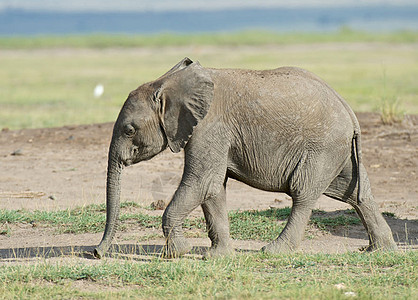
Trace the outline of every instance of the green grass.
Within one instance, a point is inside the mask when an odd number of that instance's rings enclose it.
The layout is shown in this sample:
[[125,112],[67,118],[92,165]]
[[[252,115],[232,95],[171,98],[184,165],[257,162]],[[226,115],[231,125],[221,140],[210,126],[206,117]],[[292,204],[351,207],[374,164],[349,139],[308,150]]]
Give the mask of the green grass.
[[[106,260],[94,263],[55,263],[45,261],[27,265],[0,265],[0,293],[5,298],[33,299],[50,298],[65,298],[120,299],[124,298],[155,299],[165,298],[174,299],[205,299],[209,298],[234,299],[347,299],[346,292],[355,293],[357,299],[416,299],[418,295],[417,251],[391,253],[350,253],[333,255],[323,254],[305,254],[295,253],[287,255],[247,254],[238,254],[232,257],[206,260],[190,259],[185,258],[168,261],[155,258],[146,263],[130,260],[124,261]],[[344,286],[339,290],[337,286]]]
[[154,35],[125,35],[121,34],[109,35],[97,35],[39,36],[23,38],[21,37],[0,37],[0,49],[13,49],[68,48],[88,48],[97,49],[116,48],[156,47],[179,46],[237,46],[248,45],[252,46],[265,45],[286,45],[284,44],[340,42],[346,43],[361,42],[402,43],[414,43],[418,42],[418,33],[413,31],[405,31],[373,33],[352,30],[349,28],[345,27],[336,32],[324,33],[317,33],[311,32],[301,33],[282,33],[267,31],[260,31],[254,30],[229,33],[187,34],[176,34],[166,33]]
[[[93,233],[101,232],[104,230],[106,219],[105,213],[106,209],[104,204],[100,205],[93,204],[83,207],[54,211],[44,211],[12,210],[0,209],[0,224],[7,225],[0,228],[4,228],[2,234],[9,235],[13,234],[12,230],[8,227],[11,224],[20,224],[24,223],[38,226],[51,227],[56,228],[57,233],[72,233],[77,234],[90,232]],[[231,237],[234,239],[271,241],[277,237],[283,228],[286,220],[290,213],[291,209],[287,207],[285,208],[272,208],[262,211],[233,211],[229,213]],[[120,223],[119,230],[127,230],[127,224],[135,224],[135,227],[148,228],[160,228],[162,220],[161,216],[151,216],[135,210],[140,206],[133,202],[121,202],[121,208]],[[311,218],[311,224],[322,230],[331,230],[339,226],[357,225],[361,222],[356,216],[346,215],[341,215],[330,217],[323,211],[314,211],[314,215]],[[203,231],[206,227],[204,219],[200,218],[187,218],[182,226],[186,229],[191,229]]]
[[[94,233],[103,231],[105,226],[106,218],[106,208],[105,204],[100,205],[92,204],[87,206],[73,209],[69,209],[54,211],[44,211],[10,210],[0,209],[0,223],[6,224],[27,223],[34,224],[37,226],[48,226],[56,228],[58,233],[74,233],[76,234],[90,232]],[[123,230],[126,228],[123,223],[125,221],[133,221],[140,226],[144,228],[161,227],[161,217],[147,215],[140,213],[133,213],[129,212],[130,208],[137,208],[138,204],[131,202],[121,202],[121,208],[123,212],[120,217],[122,223],[119,229]]]
[[284,227],[284,222],[278,222],[277,220],[285,221],[290,214],[290,207],[280,209],[271,209],[263,211],[252,211],[232,212],[229,214],[230,224],[230,229],[231,237],[235,239],[248,240],[256,240],[271,241],[276,238]]
[[[416,48],[418,33],[412,32],[381,34],[371,34],[342,30],[341,32],[326,34],[285,34],[250,32],[231,34],[184,36],[167,35],[153,36],[101,36],[10,38],[0,38],[0,104],[0,128],[18,129],[23,128],[51,127],[75,124],[82,124],[114,121],[129,92],[143,83],[157,78],[186,56],[200,61],[202,65],[210,67],[233,68],[269,69],[287,65],[298,66],[312,71],[321,77],[340,93],[356,111],[381,111],[382,99],[393,95],[397,101],[397,109],[406,113],[418,113],[418,86],[415,79],[418,75],[418,56]],[[104,94],[100,99],[93,98],[93,88],[100,83],[104,85]]]
[[[177,299],[211,298],[232,299],[347,299],[345,293],[352,292],[360,299],[413,299],[418,297],[418,251],[398,252],[386,253],[382,252],[368,253],[322,254],[305,254],[297,252],[291,254],[273,255],[262,253],[238,253],[234,256],[207,260],[188,258],[166,260],[153,256],[144,261],[128,255],[92,261],[74,257],[67,257],[63,260],[41,258],[27,263],[8,263],[0,264],[0,295],[6,299],[49,299],[54,298],[123,299],[129,298],[142,299],[158,299],[162,298]],[[105,205],[91,205],[70,210],[52,212],[17,210],[0,210],[0,223],[4,224],[29,223],[58,228],[58,232],[97,232],[103,230],[105,219]],[[230,211],[231,234],[234,239],[245,239],[268,240],[276,237],[289,213],[291,208],[271,209],[261,211]],[[144,208],[133,202],[122,202],[121,207],[121,215],[122,223],[139,224],[142,228],[161,227],[161,216],[148,216],[138,211]],[[315,210],[310,222],[323,230],[333,229],[337,226],[347,226],[357,224],[359,220],[353,216],[352,209],[334,217],[322,211]],[[185,229],[195,228],[201,230],[205,228],[204,220],[200,218],[185,219]]]
[[330,218],[328,217],[315,217],[311,218],[311,222],[321,229],[334,228],[340,226],[344,226],[361,224],[361,223],[360,219],[354,216],[349,216],[341,215],[339,216]]

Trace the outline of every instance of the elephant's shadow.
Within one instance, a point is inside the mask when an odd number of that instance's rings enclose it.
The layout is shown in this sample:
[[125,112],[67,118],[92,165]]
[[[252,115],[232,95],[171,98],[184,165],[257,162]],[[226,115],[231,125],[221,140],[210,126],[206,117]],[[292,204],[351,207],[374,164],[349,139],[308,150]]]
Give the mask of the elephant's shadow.
[[[65,257],[78,257],[88,259],[96,259],[93,253],[94,250],[97,245],[90,246],[84,246],[38,247],[18,248],[0,249],[0,259],[10,261],[31,258],[42,258]],[[141,261],[149,261],[153,258],[162,257],[163,249],[163,245],[148,245],[126,244],[122,244],[120,245],[112,245],[106,253],[106,257],[118,258],[121,259],[131,259]],[[206,253],[209,247],[201,246],[194,246],[190,252],[190,255],[202,255]]]
[[[418,246],[418,220],[412,219],[401,219],[392,214],[386,213],[384,217],[392,231],[393,236],[396,243],[404,248],[409,246],[415,250]],[[354,219],[358,219],[358,224],[354,224],[346,226],[342,225],[334,227],[330,226],[325,228],[325,230],[336,236],[339,236],[351,238],[368,240],[367,232],[358,217],[352,210],[348,209],[346,210],[339,210],[331,212],[314,212],[312,218],[321,217],[326,220],[329,219],[335,219],[339,216],[348,216]]]
[[[310,223],[317,227],[321,231],[325,231],[335,236],[357,239],[368,240],[367,232],[354,209],[343,209],[345,210],[328,211],[314,210],[312,214]],[[391,229],[395,240],[399,244],[405,246],[412,246],[412,248],[418,247],[418,220],[402,219],[398,218],[393,214],[388,213],[384,214],[384,217]],[[245,212],[252,217],[262,217],[269,218],[272,223],[276,220],[285,222],[290,214],[290,207],[280,208],[271,207],[270,209],[258,211],[257,210]]]

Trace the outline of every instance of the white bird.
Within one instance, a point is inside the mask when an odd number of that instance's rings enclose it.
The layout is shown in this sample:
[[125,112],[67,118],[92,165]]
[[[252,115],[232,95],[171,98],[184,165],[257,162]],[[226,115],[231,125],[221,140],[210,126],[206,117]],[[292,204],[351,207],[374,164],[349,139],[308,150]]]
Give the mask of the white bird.
[[97,98],[101,97],[104,91],[104,86],[102,84],[98,84],[94,89],[94,97]]

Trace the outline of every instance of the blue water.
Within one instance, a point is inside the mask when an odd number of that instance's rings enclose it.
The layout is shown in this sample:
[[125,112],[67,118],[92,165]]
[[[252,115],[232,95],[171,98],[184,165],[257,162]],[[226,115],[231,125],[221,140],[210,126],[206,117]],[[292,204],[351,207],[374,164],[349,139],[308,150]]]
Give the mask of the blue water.
[[310,32],[315,31],[335,31],[344,26],[354,29],[376,32],[381,31],[410,30],[418,30],[418,6],[381,6],[347,7],[323,8],[303,8],[239,9],[215,11],[125,12],[105,12],[101,13],[81,12],[56,12],[40,11],[6,10],[0,12],[0,35],[7,35],[72,34],[107,33],[142,34],[149,34],[165,32],[182,33],[226,32],[253,29],[261,29],[285,32],[300,31]]

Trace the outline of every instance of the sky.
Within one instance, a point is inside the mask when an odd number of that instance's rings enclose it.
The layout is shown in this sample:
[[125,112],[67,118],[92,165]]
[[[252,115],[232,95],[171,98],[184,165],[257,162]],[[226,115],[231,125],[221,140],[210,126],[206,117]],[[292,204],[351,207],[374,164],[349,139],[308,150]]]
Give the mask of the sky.
[[294,7],[311,7],[352,6],[375,5],[411,5],[418,6],[418,0],[325,0],[224,0],[147,0],[72,0],[68,1],[46,0],[0,0],[0,10],[11,9],[43,10],[58,11],[123,11],[165,11],[188,10],[213,10],[237,8]]

